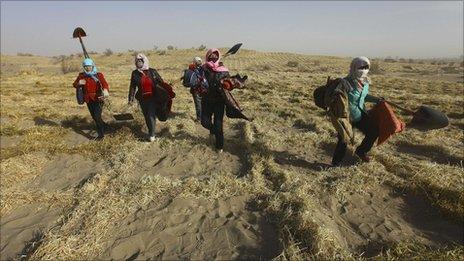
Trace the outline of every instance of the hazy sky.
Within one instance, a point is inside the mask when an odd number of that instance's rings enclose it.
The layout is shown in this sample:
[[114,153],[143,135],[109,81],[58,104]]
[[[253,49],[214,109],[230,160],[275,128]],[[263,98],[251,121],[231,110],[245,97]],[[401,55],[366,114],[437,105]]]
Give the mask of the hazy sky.
[[1,52],[7,54],[23,52],[45,55],[54,55],[74,53],[82,51],[77,40],[71,38],[73,29],[81,25],[89,35],[84,40],[88,50],[104,51],[107,47],[115,51],[125,51],[129,49],[152,49],[154,45],[164,48],[169,45],[187,48],[204,44],[209,47],[226,47],[238,42],[244,42],[244,48],[266,51],[282,51],[312,54],[351,56],[364,55],[368,56],[431,57],[445,57],[463,55],[463,1],[443,2],[439,1],[383,2],[351,1],[331,1],[327,2],[306,1],[257,1],[253,2],[237,1],[223,1],[219,2],[203,1],[140,2],[118,1],[85,2],[29,1],[17,2],[1,1]]

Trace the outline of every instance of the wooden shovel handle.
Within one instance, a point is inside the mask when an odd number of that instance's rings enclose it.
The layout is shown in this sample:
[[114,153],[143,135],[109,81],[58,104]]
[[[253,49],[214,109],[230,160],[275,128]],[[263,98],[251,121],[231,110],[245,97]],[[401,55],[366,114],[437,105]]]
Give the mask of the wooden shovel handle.
[[90,58],[83,43],[81,36],[78,36],[79,40],[83,50],[84,56],[86,58]]
[[415,112],[409,109],[399,105],[395,103],[390,101],[385,101],[388,103],[392,105],[392,106],[402,110],[406,112],[407,112],[412,115],[416,113]]

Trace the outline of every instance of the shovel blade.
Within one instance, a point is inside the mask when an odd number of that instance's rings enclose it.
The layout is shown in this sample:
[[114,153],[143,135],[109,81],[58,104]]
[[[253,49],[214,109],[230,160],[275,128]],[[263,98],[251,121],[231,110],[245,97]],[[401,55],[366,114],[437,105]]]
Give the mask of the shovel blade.
[[237,53],[237,52],[240,48],[242,45],[242,43],[239,43],[235,45],[226,52],[227,55],[229,55]]
[[113,114],[113,118],[114,116],[115,120],[120,121],[127,121],[134,120],[134,118],[132,114],[130,113],[122,113],[120,114]]
[[421,106],[414,114],[410,124],[414,126],[423,130],[427,130],[438,129],[443,128],[449,125],[449,120],[446,114],[432,108],[425,106]]
[[73,34],[73,38],[85,37],[86,35],[85,31],[80,27],[78,27],[74,29]]

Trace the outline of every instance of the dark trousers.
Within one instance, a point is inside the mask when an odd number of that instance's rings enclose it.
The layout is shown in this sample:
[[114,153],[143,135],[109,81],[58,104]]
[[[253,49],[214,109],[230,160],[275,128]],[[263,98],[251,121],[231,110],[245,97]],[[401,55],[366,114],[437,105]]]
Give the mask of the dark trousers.
[[[210,102],[202,98],[201,105],[201,123],[203,127],[209,130],[211,134],[215,135],[216,145],[216,149],[222,149],[224,143],[223,124],[223,120],[225,108],[225,104],[221,101],[215,102]],[[214,115],[214,120],[212,119]]]
[[92,117],[96,125],[98,135],[101,139],[104,135],[104,129],[106,124],[105,123],[102,118],[102,113],[103,103],[101,102],[96,101],[92,101],[86,104]]
[[[378,127],[375,122],[373,122],[369,116],[363,112],[361,120],[351,124],[356,128],[360,130],[365,136],[363,140],[356,150],[356,154],[361,155],[366,155],[370,151],[379,135]],[[340,136],[338,136],[338,140],[332,160],[332,164],[336,165],[341,162],[346,152],[347,148],[347,144],[342,140]]]
[[201,96],[197,93],[193,91],[191,91],[195,107],[196,115],[197,120],[201,120]]
[[144,116],[148,131],[149,136],[155,136],[155,130],[156,116],[155,111],[156,111],[154,99],[150,99],[146,100],[141,99],[139,102],[142,112]]

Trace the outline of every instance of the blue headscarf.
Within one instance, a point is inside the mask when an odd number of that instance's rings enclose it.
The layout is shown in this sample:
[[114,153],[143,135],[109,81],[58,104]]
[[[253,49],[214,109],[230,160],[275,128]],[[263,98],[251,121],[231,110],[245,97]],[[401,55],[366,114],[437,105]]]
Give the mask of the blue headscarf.
[[[89,58],[85,58],[82,64],[84,74],[91,77],[97,82],[99,81],[97,77],[96,77],[98,70],[97,72],[97,67],[95,65],[93,60]],[[92,66],[93,68],[91,72],[87,72],[84,67],[86,66]]]

